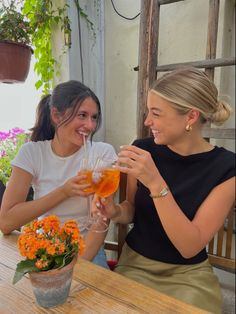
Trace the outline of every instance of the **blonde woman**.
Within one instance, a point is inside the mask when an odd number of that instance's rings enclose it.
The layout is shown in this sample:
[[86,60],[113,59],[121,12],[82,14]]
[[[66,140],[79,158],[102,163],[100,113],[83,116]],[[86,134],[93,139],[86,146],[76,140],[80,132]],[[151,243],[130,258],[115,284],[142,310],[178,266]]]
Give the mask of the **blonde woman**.
[[147,102],[148,113],[144,124],[151,129],[152,137],[135,141],[132,145],[124,145],[119,154],[120,170],[128,175],[127,198],[122,204],[114,204],[110,198],[100,201],[101,213],[115,222],[126,223],[133,223],[133,227],[127,237],[116,271],[126,276],[190,304],[214,313],[221,313],[221,293],[217,278],[214,274],[207,257],[206,246],[222,225],[234,201],[235,195],[235,171],[234,166],[235,154],[221,147],[214,146],[203,138],[201,132],[205,122],[221,124],[229,117],[231,110],[229,105],[222,101],[218,101],[218,92],[214,84],[203,71],[193,68],[184,68],[172,72],[161,77],[154,83],[149,92]]

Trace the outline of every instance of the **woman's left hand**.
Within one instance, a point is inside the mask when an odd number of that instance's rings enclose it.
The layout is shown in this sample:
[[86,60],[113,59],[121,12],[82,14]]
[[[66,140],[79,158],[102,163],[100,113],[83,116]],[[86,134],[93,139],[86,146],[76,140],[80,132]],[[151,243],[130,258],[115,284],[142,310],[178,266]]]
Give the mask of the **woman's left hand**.
[[131,175],[144,184],[148,189],[149,187],[150,191],[152,186],[156,186],[163,181],[163,180],[152,158],[150,153],[144,150],[132,145],[125,145],[121,146],[121,150],[118,156],[117,164],[120,171]]

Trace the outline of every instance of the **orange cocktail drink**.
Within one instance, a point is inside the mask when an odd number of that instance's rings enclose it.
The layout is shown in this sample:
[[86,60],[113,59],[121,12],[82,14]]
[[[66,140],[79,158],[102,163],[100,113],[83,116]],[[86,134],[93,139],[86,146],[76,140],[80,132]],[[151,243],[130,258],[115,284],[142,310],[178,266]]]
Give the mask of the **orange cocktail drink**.
[[106,197],[114,193],[118,189],[120,178],[120,171],[114,168],[103,168],[101,172],[101,176],[100,180],[96,183],[95,188],[95,192],[98,196],[102,197]]
[[93,193],[95,192],[95,187],[94,183],[92,179],[93,173],[93,172],[94,171],[85,169],[81,171],[78,173],[87,176],[82,180],[79,182],[82,184],[88,184],[91,186],[89,187],[85,189],[84,188],[84,192]]
[[79,173],[87,176],[81,181],[81,183],[90,185],[91,186],[83,190],[86,192],[93,193],[95,193],[101,197],[106,197],[114,193],[118,189],[120,178],[120,171],[116,169],[111,167],[106,167],[108,168],[104,168],[95,170],[83,170]]

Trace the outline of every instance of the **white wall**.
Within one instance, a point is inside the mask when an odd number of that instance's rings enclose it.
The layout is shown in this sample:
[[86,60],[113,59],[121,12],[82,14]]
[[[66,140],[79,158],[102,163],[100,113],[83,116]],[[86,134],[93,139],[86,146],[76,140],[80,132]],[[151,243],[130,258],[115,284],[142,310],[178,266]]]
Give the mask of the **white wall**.
[[[111,5],[111,1],[105,1],[105,83],[105,98],[106,118],[105,123],[106,127],[105,132],[105,139],[110,142],[119,150],[119,145],[130,143],[136,136],[137,87],[137,78],[138,74],[132,69],[138,65],[139,24],[139,17],[134,20],[127,20],[117,15]],[[123,15],[127,17],[132,17],[140,12],[140,0],[120,0],[114,2],[118,11]]]
[[7,131],[14,127],[19,127],[27,130],[33,126],[35,119],[35,113],[36,107],[40,99],[41,95],[41,91],[37,91],[34,85],[37,80],[36,75],[33,70],[34,64],[34,59],[32,56],[29,74],[25,82],[21,83],[10,84],[0,83],[0,131]]
[[102,125],[94,138],[97,140],[104,140],[105,136],[105,127],[104,118],[105,114],[104,105],[104,0],[91,1],[81,0],[79,2],[80,6],[87,15],[89,20],[92,23],[92,27],[85,18],[77,13],[76,7],[70,2],[69,16],[72,23],[71,27],[72,29],[72,46],[69,52],[69,75],[70,79],[75,79],[79,80],[92,89],[99,98],[101,105],[103,120]]

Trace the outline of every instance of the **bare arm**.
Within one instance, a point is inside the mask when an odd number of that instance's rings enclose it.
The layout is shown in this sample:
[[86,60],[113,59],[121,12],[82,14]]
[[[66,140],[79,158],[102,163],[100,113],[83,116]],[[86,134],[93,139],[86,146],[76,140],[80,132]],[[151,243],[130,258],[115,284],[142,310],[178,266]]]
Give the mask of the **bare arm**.
[[170,240],[182,255],[186,258],[190,258],[194,256],[199,252],[207,245],[223,224],[234,202],[235,178],[230,179],[214,188],[214,189],[200,206],[193,220],[191,221],[185,216],[175,201],[171,193],[162,198],[154,199],[154,203],[163,226]]
[[[170,191],[165,197],[153,199],[157,211],[163,226],[169,238],[181,255],[187,258],[194,256],[203,249],[223,224],[226,217],[231,208],[235,198],[235,177],[234,177],[215,187],[199,208],[192,222],[186,217],[178,205]],[[122,168],[124,172],[137,178],[149,189],[151,194],[157,195],[167,184],[161,176],[153,161],[149,152],[143,150],[134,146],[125,146],[123,150],[119,155],[118,161],[129,166],[125,168]]]
[[92,231],[92,230],[90,231],[89,231],[85,238],[85,251],[82,257],[87,260],[92,261],[93,259],[97,254],[99,250],[103,244],[104,243],[107,232],[97,233]]
[[13,167],[12,174],[6,189],[4,195],[0,212],[0,230],[5,234],[7,234],[29,222],[45,213],[55,206],[69,197],[77,195],[85,196],[89,194],[81,192],[88,185],[79,184],[78,181],[85,177],[81,175],[71,178],[62,186],[57,188],[43,197],[33,201],[26,202],[26,198],[32,181],[32,175],[21,168]]

